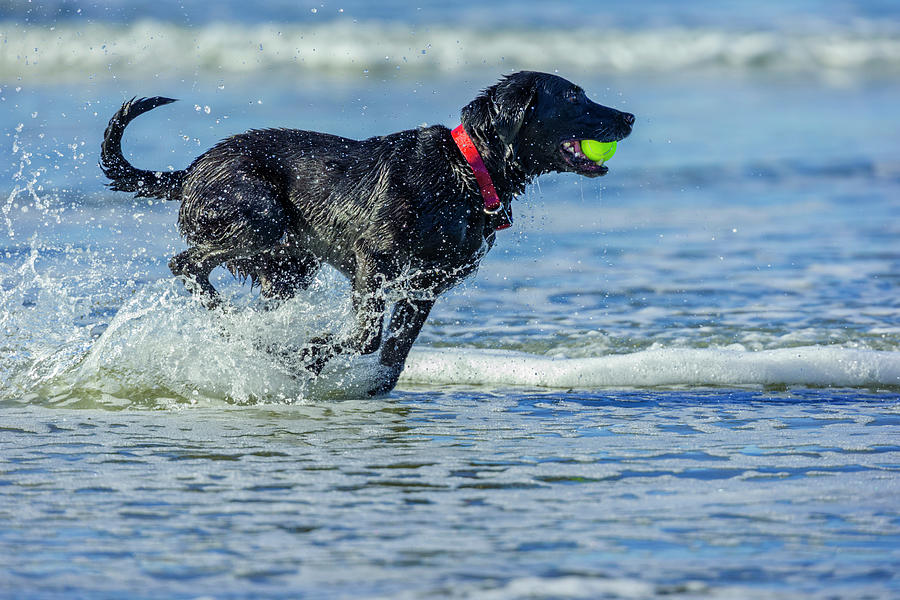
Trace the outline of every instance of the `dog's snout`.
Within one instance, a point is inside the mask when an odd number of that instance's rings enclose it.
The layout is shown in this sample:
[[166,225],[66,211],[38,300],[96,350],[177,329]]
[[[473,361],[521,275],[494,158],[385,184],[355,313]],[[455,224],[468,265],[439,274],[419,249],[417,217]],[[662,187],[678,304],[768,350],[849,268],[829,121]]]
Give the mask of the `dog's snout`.
[[632,126],[633,125],[635,120],[635,116],[633,114],[629,113],[622,113],[622,117],[625,122],[628,126]]

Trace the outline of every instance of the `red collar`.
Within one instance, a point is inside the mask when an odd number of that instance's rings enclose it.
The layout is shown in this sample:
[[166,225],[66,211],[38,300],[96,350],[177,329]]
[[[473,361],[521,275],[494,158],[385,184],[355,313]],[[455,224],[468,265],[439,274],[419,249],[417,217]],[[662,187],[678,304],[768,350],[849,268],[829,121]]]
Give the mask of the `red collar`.
[[468,163],[474,174],[484,201],[484,212],[489,215],[497,215],[499,220],[494,226],[495,230],[510,228],[511,222],[503,205],[495,189],[490,175],[478,150],[461,124],[451,132],[453,138]]

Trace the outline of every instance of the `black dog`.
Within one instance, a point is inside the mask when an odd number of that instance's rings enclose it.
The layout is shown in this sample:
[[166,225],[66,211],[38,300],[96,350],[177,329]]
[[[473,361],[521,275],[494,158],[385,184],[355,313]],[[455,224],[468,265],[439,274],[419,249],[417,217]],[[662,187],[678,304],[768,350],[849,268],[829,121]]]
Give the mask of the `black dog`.
[[[179,226],[190,247],[170,260],[170,267],[210,308],[219,302],[219,295],[209,281],[209,273],[220,264],[260,285],[264,297],[286,298],[308,285],[322,262],[331,264],[351,279],[357,328],[349,339],[317,338],[301,353],[309,369],[317,373],[332,356],[346,352],[369,354],[381,348],[380,363],[389,369],[390,377],[371,393],[387,392],[394,387],[410,350],[438,295],[471,274],[495,240],[495,231],[509,225],[510,203],[536,175],[566,171],[593,177],[606,174],[608,168],[586,158],[580,149],[580,140],[618,141],[630,134],[635,116],[591,102],[581,88],[562,78],[538,72],[519,72],[501,79],[461,110],[461,126],[452,132],[440,124],[359,141],[321,133],[290,129],[253,130],[224,139],[182,171],[160,172],[136,169],[122,156],[121,139],[126,125],[140,114],[174,100],[158,97],[127,102],[111,119],[102,144],[101,166],[113,190],[134,192],[136,196],[181,200]],[[399,285],[410,292],[394,306],[385,341],[381,341],[386,290]]]

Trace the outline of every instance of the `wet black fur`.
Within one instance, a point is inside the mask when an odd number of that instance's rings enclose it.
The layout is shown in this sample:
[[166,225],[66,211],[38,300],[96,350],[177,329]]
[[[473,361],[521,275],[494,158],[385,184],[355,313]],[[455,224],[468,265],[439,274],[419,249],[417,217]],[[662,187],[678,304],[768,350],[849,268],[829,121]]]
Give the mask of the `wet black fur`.
[[[486,214],[475,177],[445,126],[435,125],[357,141],[323,133],[290,129],[253,130],[227,138],[194,160],[185,171],[157,172],[133,168],[122,155],[121,138],[126,125],[138,115],[174,100],[157,97],[128,101],[111,119],[102,144],[101,169],[112,180],[111,189],[132,192],[137,196],[181,200],[178,226],[190,247],[170,260],[171,272],[185,280],[207,306],[216,306],[220,297],[208,280],[210,271],[221,264],[259,284],[265,297],[286,298],[308,285],[322,262],[333,265],[351,280],[357,321],[355,333],[347,340],[316,339],[301,354],[315,373],[335,354],[345,352],[368,354],[381,349],[380,361],[391,374],[373,393],[387,392],[395,385],[409,352],[438,295],[471,274],[495,240],[496,218]],[[560,144],[571,139],[620,140],[630,133],[634,116],[591,102],[577,86],[559,77],[538,72],[519,72],[501,79],[461,110],[461,121],[481,153],[505,208],[535,176],[552,171],[571,171],[590,176],[605,174],[607,168],[565,157]],[[385,337],[382,333],[386,289],[398,284],[413,292],[395,304]]]

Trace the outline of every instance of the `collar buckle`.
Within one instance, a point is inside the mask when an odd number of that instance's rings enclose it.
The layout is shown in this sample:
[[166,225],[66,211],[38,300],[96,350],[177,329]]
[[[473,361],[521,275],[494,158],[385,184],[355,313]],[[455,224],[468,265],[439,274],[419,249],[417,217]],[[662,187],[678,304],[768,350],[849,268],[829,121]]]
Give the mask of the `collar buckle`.
[[512,222],[508,209],[501,201],[495,189],[490,175],[478,150],[461,124],[451,132],[454,140],[473,172],[484,202],[483,212],[491,217],[492,225],[495,230],[510,228]]
[[505,206],[499,201],[496,205],[492,206],[484,205],[483,212],[488,215],[495,215],[502,212],[506,213]]

